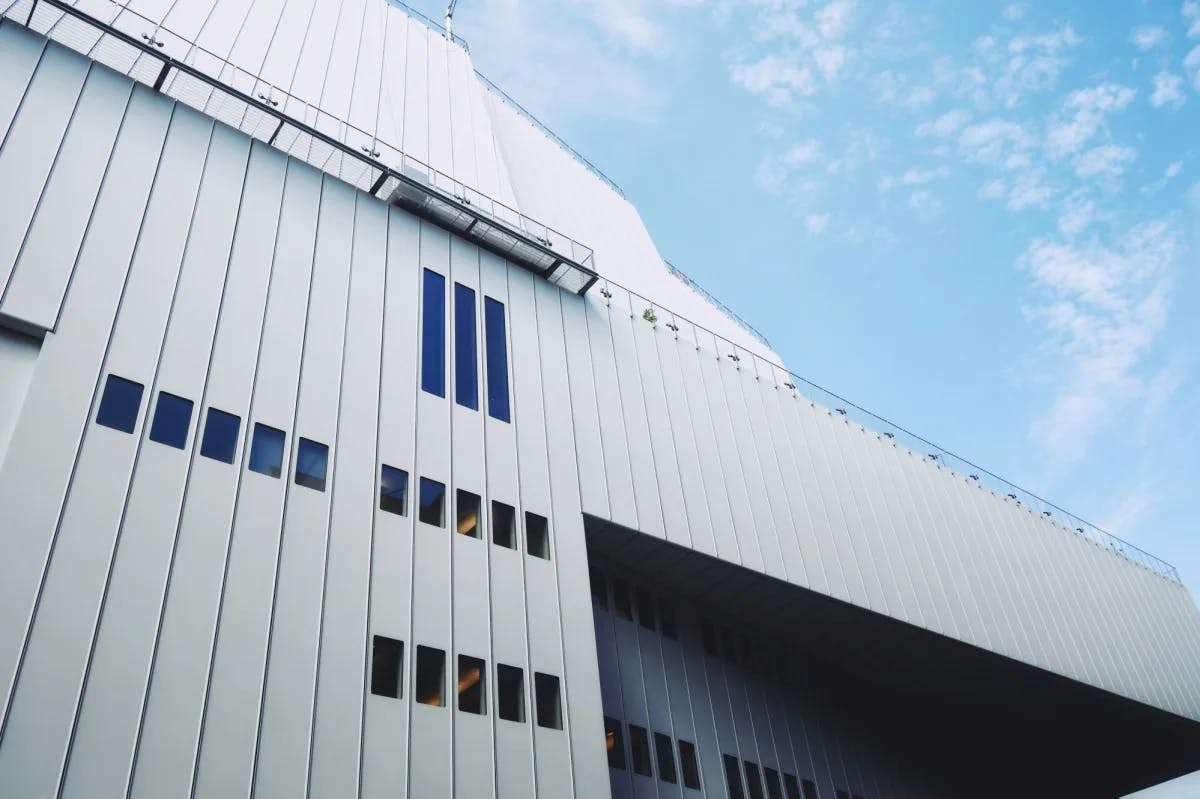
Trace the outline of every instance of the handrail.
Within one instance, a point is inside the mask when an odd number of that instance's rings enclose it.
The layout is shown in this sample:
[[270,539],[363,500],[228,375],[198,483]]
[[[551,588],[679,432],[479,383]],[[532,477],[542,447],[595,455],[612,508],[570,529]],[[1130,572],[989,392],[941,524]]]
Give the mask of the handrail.
[[764,335],[729,307],[718,299],[692,278],[664,258],[664,263],[671,274],[698,293],[730,319],[767,347],[771,349],[771,344]]

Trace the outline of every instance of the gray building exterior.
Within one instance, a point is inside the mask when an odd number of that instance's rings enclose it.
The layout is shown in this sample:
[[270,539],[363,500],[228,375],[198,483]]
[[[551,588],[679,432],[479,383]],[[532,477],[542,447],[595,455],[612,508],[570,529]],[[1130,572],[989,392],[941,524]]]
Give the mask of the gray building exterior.
[[0,0],[0,797],[728,797],[735,799],[1008,796],[1115,796],[1200,767],[1200,612],[1170,566],[819,389],[783,368],[765,340],[665,263],[621,192],[472,68],[467,48],[406,8],[380,0],[281,0],[240,3]]

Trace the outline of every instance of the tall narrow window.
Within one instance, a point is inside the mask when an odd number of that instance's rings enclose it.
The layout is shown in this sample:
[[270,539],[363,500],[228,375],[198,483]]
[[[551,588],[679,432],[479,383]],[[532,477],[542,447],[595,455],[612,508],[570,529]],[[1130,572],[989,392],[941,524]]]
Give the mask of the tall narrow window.
[[494,543],[505,548],[516,549],[515,520],[515,510],[512,506],[493,500],[491,507],[492,538]]
[[329,446],[300,437],[296,455],[296,469],[295,480],[296,484],[320,491],[325,491],[328,453]]
[[418,645],[416,670],[415,697],[417,702],[428,705],[441,707],[445,705],[444,691],[445,683],[445,651]]
[[455,400],[460,405],[474,410],[478,410],[478,377],[475,291],[456,282],[454,286],[455,344]]
[[422,341],[421,371],[422,379],[422,390],[440,397],[445,397],[445,277],[426,268],[423,272]]
[[485,693],[485,664],[483,660],[465,655],[458,655],[458,679],[457,683],[458,707],[459,711],[482,715],[486,714]]
[[510,422],[507,352],[504,311],[503,304],[489,297],[484,297],[487,394],[488,412],[491,417],[506,422]]
[[669,639],[676,640],[677,636],[674,611],[673,606],[665,600],[660,600],[659,609],[661,631],[663,636]]
[[737,641],[736,637],[732,631],[728,629],[722,629],[722,647],[724,656],[727,661],[734,664],[738,664]]
[[149,436],[150,440],[183,450],[186,446],[193,405],[193,401],[160,391]]
[[655,732],[654,737],[659,779],[670,784],[676,784],[677,780],[672,743],[670,736]]
[[498,709],[498,714],[501,719],[517,722],[525,722],[523,672],[521,668],[501,664],[497,664],[497,677],[496,686]]
[[786,791],[787,799],[816,799],[815,796],[811,797],[801,796],[800,785],[795,775],[785,773],[783,778]]
[[605,577],[602,571],[595,567],[589,567],[589,574],[593,608],[598,611],[606,611],[608,607],[608,598]]
[[377,635],[373,637],[372,648],[371,683],[371,694],[400,699],[402,695],[402,680],[403,642],[395,639]]
[[815,783],[813,780],[805,779],[802,782],[804,796],[803,799],[819,799],[819,792]]
[[744,763],[745,771],[745,775],[750,799],[765,799],[759,767],[755,764],[747,761]]
[[638,620],[640,625],[645,628],[651,630],[655,630],[655,618],[653,598],[651,594],[648,590],[639,587],[636,592],[638,615]]
[[631,752],[632,769],[635,773],[646,776],[652,776],[652,771],[647,730],[639,726],[630,724],[629,729]]
[[745,796],[739,763],[736,757],[729,755],[723,755],[723,761],[728,793],[731,799],[745,799]]
[[240,417],[211,407],[207,411],[205,426],[201,446],[201,455],[205,457],[229,464],[233,463],[236,454],[240,428]]
[[479,526],[480,496],[458,488],[456,492],[456,533],[475,538],[480,538]]
[[248,468],[252,471],[276,478],[281,476],[283,454],[285,443],[285,434],[281,430],[259,423],[255,423],[254,431]]
[[703,647],[707,654],[714,657],[718,656],[717,638],[714,626],[710,619],[701,617],[700,622]]
[[693,743],[679,739],[678,743],[680,764],[684,786],[690,789],[701,790],[700,774],[696,749]]
[[632,620],[632,610],[630,601],[629,586],[624,580],[614,578],[612,584],[613,593],[614,611],[617,618],[625,620]]
[[534,677],[538,726],[554,729],[563,729],[560,693],[560,682],[558,677],[541,673],[536,671]]
[[548,520],[543,516],[527,511],[525,515],[526,525],[526,534],[527,550],[530,555],[548,560],[550,559],[550,549],[548,537]]
[[95,420],[98,424],[127,433],[133,433],[138,418],[143,388],[142,384],[109,374],[107,378]]
[[621,728],[621,724],[618,720],[605,716],[604,720],[605,730],[605,742],[609,768],[626,769],[623,738]]
[[445,484],[428,478],[420,477],[419,520],[424,523],[439,527],[444,527],[444,516]]
[[764,767],[764,772],[768,799],[784,799],[783,790],[779,772],[769,767]]
[[381,470],[380,493],[380,509],[392,513],[403,516],[407,514],[408,475],[406,471],[386,465],[382,465]]

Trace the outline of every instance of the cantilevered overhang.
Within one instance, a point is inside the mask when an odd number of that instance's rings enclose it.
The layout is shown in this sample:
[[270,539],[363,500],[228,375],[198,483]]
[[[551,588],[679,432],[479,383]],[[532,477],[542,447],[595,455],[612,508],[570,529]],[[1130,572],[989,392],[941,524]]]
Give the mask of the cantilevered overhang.
[[61,0],[0,0],[3,15],[96,61],[383,200],[403,208],[575,294],[584,294],[598,278],[591,249],[495,200],[368,134],[219,57],[111,0],[90,2],[88,9],[108,8],[98,17]]
[[589,561],[653,587],[679,605],[688,605],[725,626],[774,643],[776,648],[813,662],[836,696],[855,696],[854,714],[891,742],[910,766],[941,775],[948,786],[971,786],[966,797],[1117,797],[1200,768],[1200,723],[1070,679],[612,523],[585,515]]

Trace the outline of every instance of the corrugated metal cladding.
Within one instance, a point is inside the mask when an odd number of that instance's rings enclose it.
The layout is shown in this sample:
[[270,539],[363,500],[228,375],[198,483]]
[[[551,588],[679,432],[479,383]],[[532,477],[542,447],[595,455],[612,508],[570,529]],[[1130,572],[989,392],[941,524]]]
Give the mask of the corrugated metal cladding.
[[[0,24],[0,313],[11,329],[48,332],[40,342],[6,332],[0,342],[0,541],[0,708],[0,792],[7,796],[327,796],[606,797],[609,793],[595,632],[589,594],[583,512],[1192,719],[1200,719],[1200,618],[1185,589],[793,394],[784,373],[735,355],[728,343],[679,318],[677,332],[643,318],[642,301],[614,285],[579,298],[206,117],[6,21]],[[510,174],[524,211],[553,213],[548,198],[587,194],[584,205],[553,220],[596,249],[601,271],[626,240],[652,247],[632,208],[498,100],[488,104],[497,146],[473,148],[481,173]],[[446,375],[455,375],[454,283],[473,290],[479,320],[487,297],[505,305],[512,423],[455,403],[451,378],[444,398],[419,390],[423,268],[446,277]],[[423,479],[445,486],[445,527],[454,524],[459,490],[480,497],[484,536],[455,535],[418,519]],[[485,714],[453,708],[460,655],[483,660]],[[283,432],[282,479],[258,472],[249,445],[258,426]],[[386,645],[372,667],[375,636],[402,642],[398,699],[372,693],[370,679],[388,672]],[[199,454],[216,410],[237,418],[229,462]],[[407,514],[380,509],[380,469],[385,465],[408,474]],[[165,444],[152,425],[162,400],[187,412],[182,448]],[[111,376],[132,382],[132,413],[113,425],[101,403]],[[562,729],[538,723],[541,674],[561,685]],[[294,480],[300,438],[328,447],[327,469]],[[488,542],[496,502],[515,510],[517,549]],[[501,718],[496,699],[515,684],[523,685],[524,722]],[[528,513],[548,519],[548,558],[530,553]],[[414,101],[416,111],[445,100],[446,86]],[[499,666],[520,668],[519,682],[498,681]],[[475,324],[475,353],[485,353],[484,325]],[[435,665],[418,675],[419,650]]]

